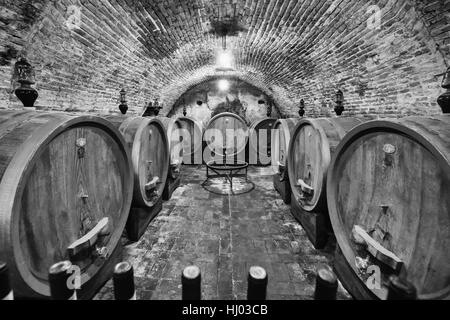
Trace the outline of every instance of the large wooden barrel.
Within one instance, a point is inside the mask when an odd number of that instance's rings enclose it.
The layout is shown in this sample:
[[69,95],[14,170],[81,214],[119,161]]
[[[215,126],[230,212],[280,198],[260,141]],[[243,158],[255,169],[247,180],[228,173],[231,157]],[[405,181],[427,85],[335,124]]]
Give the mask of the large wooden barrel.
[[278,120],[274,118],[265,118],[260,120],[255,121],[251,126],[249,130],[249,137],[248,150],[249,154],[248,158],[251,165],[263,166],[267,166],[271,164],[271,140],[273,128],[275,123]]
[[290,119],[281,119],[275,122],[274,126],[274,130],[272,130],[271,145],[271,161],[273,172],[274,172],[273,179],[274,188],[278,191],[285,204],[291,204],[291,191],[288,174],[287,163],[287,159],[290,140],[293,129],[300,119],[296,118],[292,118]]
[[178,120],[182,126],[183,152],[183,163],[187,165],[194,165],[192,164],[200,165],[202,164],[203,154],[202,145],[203,127],[202,123],[192,118],[188,117],[179,117]]
[[163,123],[157,118],[130,117],[124,120],[118,129],[122,133],[131,153],[134,172],[134,183],[133,202],[131,206],[141,208],[153,207],[160,198],[161,198],[168,174],[169,164],[169,145]]
[[299,118],[289,118],[287,119],[280,119],[275,122],[273,126],[274,130],[272,131],[271,144],[271,163],[275,173],[287,173],[287,160],[289,147],[291,136],[293,130],[296,125],[300,120]]
[[326,180],[328,167],[335,149],[346,133],[359,124],[363,123],[363,119],[342,117],[338,118],[301,119],[294,129],[290,143],[288,155],[288,172],[294,201],[304,210],[308,212],[326,211]]
[[175,167],[179,168],[182,164],[183,158],[183,142],[182,144],[183,139],[181,133],[183,128],[182,124],[179,120],[170,118],[162,117],[156,117],[161,121],[165,128],[167,139],[169,143],[170,157],[170,161],[169,161],[171,168],[175,168]]
[[162,117],[157,117],[164,125],[169,145],[170,152],[169,171],[165,187],[163,193],[163,200],[170,200],[175,189],[179,187],[181,180],[181,167],[183,159],[183,140],[181,135],[182,129],[182,125],[180,121],[175,119]]
[[326,201],[326,180],[329,163],[336,147],[348,131],[365,120],[362,119],[341,117],[343,118],[304,119],[299,122],[293,131],[288,154],[288,172],[291,191],[291,213],[300,222],[313,246],[317,249],[321,249],[326,246],[332,229],[328,215]]
[[225,112],[226,113],[221,113],[213,117],[209,122],[204,132],[203,139],[206,143],[207,147],[216,157],[227,158],[235,158],[239,156],[244,158],[239,160],[245,160],[245,151],[248,140],[248,127],[244,120],[236,114]]
[[111,258],[117,247],[127,220],[132,198],[133,175],[131,161],[121,134],[106,120],[91,116],[71,116],[66,114],[16,111],[0,111],[0,260],[7,261],[10,268],[14,292],[16,296],[27,298],[48,298],[50,294],[48,278],[49,267],[59,261],[70,260],[81,269],[82,290],[77,293],[79,298],[90,297],[112,274]]
[[[327,183],[327,194],[330,217],[335,234],[351,276],[340,279],[351,293],[360,298],[376,298],[385,299],[387,294],[385,285],[388,275],[399,273],[416,287],[419,299],[450,299],[450,115],[429,117],[409,117],[397,120],[380,120],[368,122],[357,127],[347,134],[337,149],[330,167]],[[376,270],[381,266],[381,288],[369,286],[367,270]],[[365,261],[364,267],[354,261]]]

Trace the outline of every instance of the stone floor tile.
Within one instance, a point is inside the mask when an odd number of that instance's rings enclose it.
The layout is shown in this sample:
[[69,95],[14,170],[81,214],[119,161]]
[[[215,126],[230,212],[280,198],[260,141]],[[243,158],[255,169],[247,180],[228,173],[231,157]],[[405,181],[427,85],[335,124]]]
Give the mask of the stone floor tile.
[[[135,272],[135,281],[138,299],[166,300],[181,299],[181,273],[184,268],[191,265],[198,265],[202,274],[202,297],[206,300],[246,300],[248,271],[251,266],[257,265],[265,268],[269,276],[268,299],[281,300],[309,300],[313,297],[315,281],[315,273],[319,264],[332,264],[333,243],[323,250],[315,250],[307,238],[301,226],[292,216],[288,207],[283,202],[273,187],[271,168],[249,168],[249,177],[255,182],[255,190],[246,194],[236,196],[212,194],[199,185],[205,178],[205,168],[201,166],[187,166],[182,169],[182,186],[175,191],[171,200],[164,203],[162,211],[149,225],[147,230],[139,242],[129,244],[124,251],[124,260],[131,262]],[[108,300],[115,299],[111,280],[99,292],[95,299]],[[338,293],[338,299],[351,299],[341,284]]]

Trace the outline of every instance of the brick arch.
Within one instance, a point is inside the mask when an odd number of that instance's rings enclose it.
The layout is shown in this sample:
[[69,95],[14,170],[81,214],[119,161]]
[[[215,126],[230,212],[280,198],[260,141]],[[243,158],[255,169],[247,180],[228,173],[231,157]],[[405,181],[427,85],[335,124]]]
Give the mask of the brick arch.
[[239,80],[247,83],[255,87],[268,96],[272,98],[276,108],[279,113],[282,114],[282,108],[279,106],[288,106],[294,108],[295,102],[291,100],[288,96],[280,94],[280,91],[274,91],[270,84],[266,83],[261,75],[254,73],[251,75],[242,71],[222,72],[217,72],[213,66],[207,66],[206,67],[199,69],[196,73],[191,75],[190,77],[174,86],[169,86],[162,91],[161,99],[165,102],[165,107],[162,111],[163,114],[169,114],[174,106],[176,105],[180,97],[186,92],[200,84],[213,80],[222,78]]
[[[234,15],[238,22],[233,27],[235,32],[229,37],[228,48],[236,54],[235,74],[244,80],[253,82],[263,90],[271,88],[281,110],[288,116],[296,115],[299,99],[305,99],[308,116],[331,116],[335,90],[340,89],[344,92],[346,109],[349,114],[362,113],[375,113],[396,116],[411,114],[440,113],[436,99],[442,91],[438,74],[442,73],[450,60],[450,45],[447,27],[450,18],[448,6],[444,0],[427,4],[417,0],[376,0],[372,2],[320,0],[313,1],[295,0],[238,1],[235,6],[228,2],[221,9],[216,1],[139,1],[108,0],[96,2],[79,0],[46,1],[42,0],[4,1],[0,13],[0,38],[4,44],[0,49],[0,108],[12,108],[21,106],[10,87],[13,66],[19,53],[24,55],[36,69],[37,81],[36,87],[40,94],[37,104],[44,109],[90,112],[116,112],[118,93],[123,86],[127,89],[131,113],[139,113],[143,106],[156,97],[161,97],[167,109],[184,89],[204,77],[216,75],[214,64],[215,50],[221,46],[220,38],[209,32],[213,21]],[[368,29],[367,21],[370,16],[367,11],[371,5],[378,5],[382,14],[380,29]],[[72,5],[79,6],[81,13],[80,26],[68,29],[67,22],[71,14],[68,10]]]

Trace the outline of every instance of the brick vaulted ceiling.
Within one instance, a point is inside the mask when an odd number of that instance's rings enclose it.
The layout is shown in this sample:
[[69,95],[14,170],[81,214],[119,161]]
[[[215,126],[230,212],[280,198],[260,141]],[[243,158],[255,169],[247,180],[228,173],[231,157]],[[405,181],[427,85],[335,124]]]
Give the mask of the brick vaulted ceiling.
[[[12,92],[14,85],[11,77],[14,63],[20,55],[26,57],[36,69],[37,87],[40,95],[37,105],[50,109],[101,112],[117,111],[118,91],[123,87],[127,90],[129,103],[132,113],[140,113],[145,104],[157,97],[164,104],[163,114],[167,114],[177,99],[189,88],[212,77],[224,75],[236,77],[258,87],[273,97],[285,116],[295,115],[300,98],[305,99],[310,115],[330,115],[336,89],[344,91],[347,109],[351,112],[374,113],[395,115],[440,112],[435,100],[442,91],[439,86],[441,78],[434,76],[443,72],[450,61],[450,1],[388,0],[369,1],[351,0],[231,0],[223,1],[201,0],[190,1],[170,0],[66,0],[59,1],[29,0],[0,0],[0,108],[12,108],[20,105]],[[222,48],[222,39],[218,36],[225,25],[228,29],[227,48],[234,56],[233,70],[221,70],[216,63],[217,54]],[[375,26],[377,7],[380,11],[380,28]]]

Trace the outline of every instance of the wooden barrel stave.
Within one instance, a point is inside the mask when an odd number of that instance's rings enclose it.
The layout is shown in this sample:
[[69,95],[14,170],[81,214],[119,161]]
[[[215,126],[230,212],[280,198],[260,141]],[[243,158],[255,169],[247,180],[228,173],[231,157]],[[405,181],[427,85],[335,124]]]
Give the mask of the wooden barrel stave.
[[290,118],[286,119],[280,119],[275,122],[273,132],[272,130],[271,145],[271,158],[272,168],[274,172],[273,180],[275,189],[279,192],[284,202],[287,204],[291,203],[291,191],[288,174],[287,161],[290,139],[293,130],[300,119],[296,118]]
[[[272,132],[277,119],[273,118],[265,118],[260,120],[255,121],[251,126],[249,130],[249,140],[248,147],[249,151],[248,162],[253,165],[263,166],[267,166],[271,164],[271,156],[272,158],[271,150],[272,142],[271,144]],[[266,153],[260,150],[260,137],[259,130],[267,130],[267,142]],[[268,158],[268,161],[262,161],[260,154],[266,154]]]
[[[104,120],[92,116],[75,117],[64,114],[32,112],[26,115],[27,120],[15,121],[24,115],[19,112],[8,122],[3,122],[2,128],[8,125],[9,129],[0,136],[1,172],[0,190],[2,195],[0,212],[1,230],[0,245],[2,258],[10,264],[14,288],[17,296],[30,297],[49,297],[47,273],[49,266],[57,261],[67,259],[67,247],[94,226],[99,219],[109,217],[111,234],[103,239],[108,252],[112,253],[117,246],[126,221],[131,200],[131,194],[128,190],[132,183],[131,164],[119,133]],[[94,264],[88,260],[78,261],[84,275],[83,283],[91,287],[97,276],[97,272],[107,264],[108,260],[103,261],[99,258],[93,258]],[[85,146],[81,148],[76,145],[79,141]],[[72,212],[79,212],[75,216]]]
[[[195,165],[196,164],[202,164],[203,153],[202,146],[203,127],[200,122],[192,118],[188,117],[180,117],[176,119],[181,123],[183,131],[182,130],[183,142],[183,163]],[[188,134],[190,139],[185,138],[185,134]]]
[[169,152],[170,156],[168,177],[167,178],[166,183],[163,194],[163,200],[170,200],[175,189],[180,185],[181,181],[181,168],[183,160],[183,146],[181,134],[182,126],[181,122],[175,119],[163,117],[157,117],[163,123],[169,144]]
[[[206,142],[207,148],[213,152],[219,157],[225,159],[236,158],[242,155],[245,159],[245,151],[248,141],[248,129],[247,125],[243,119],[237,115],[229,112],[225,112],[217,115],[212,118],[207,125],[202,139]],[[221,133],[222,137],[222,145],[219,144],[219,140],[209,141],[212,138],[211,135],[215,138],[213,129]],[[226,132],[235,132],[233,142],[227,141],[228,136]],[[242,136],[238,133],[242,131]]]
[[161,121],[165,128],[167,139],[169,143],[170,155],[170,164],[171,166],[175,165],[179,167],[181,166],[183,159],[183,155],[182,138],[180,134],[183,127],[182,126],[181,122],[175,119],[162,117],[156,118]]
[[[450,299],[450,293],[450,230],[450,201],[448,195],[450,191],[450,143],[450,117],[446,116],[434,117],[412,117],[396,120],[375,121],[364,124],[352,130],[342,142],[331,165],[328,180],[327,194],[331,220],[339,245],[352,273],[358,276],[360,272],[353,261],[367,253],[354,243],[353,230],[356,225],[360,226],[385,248],[393,253],[403,262],[405,267],[400,272],[417,287],[420,299]],[[357,280],[349,280],[349,290],[362,291],[365,295],[385,299],[387,294],[387,288],[383,286],[379,289],[369,289],[363,277],[357,276]],[[370,264],[382,267],[382,281],[386,280],[389,274],[399,272],[387,267],[369,254]]]
[[275,129],[272,133],[271,142],[272,158],[271,162],[275,172],[280,172],[279,162],[283,168],[287,168],[287,160],[289,148],[290,141],[293,130],[300,119],[294,118],[289,118],[287,119],[279,119],[274,125],[274,129]]

